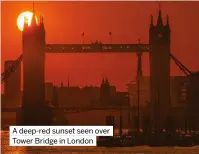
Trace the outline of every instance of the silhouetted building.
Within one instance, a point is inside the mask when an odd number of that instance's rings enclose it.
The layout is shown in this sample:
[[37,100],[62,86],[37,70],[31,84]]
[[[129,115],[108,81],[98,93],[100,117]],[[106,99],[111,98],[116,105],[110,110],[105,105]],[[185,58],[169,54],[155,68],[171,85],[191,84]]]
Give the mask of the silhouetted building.
[[83,88],[77,87],[69,86],[69,82],[67,86],[64,86],[63,82],[61,82],[59,87],[53,88],[53,95],[51,91],[52,89],[52,84],[48,83],[47,85],[46,83],[46,90],[48,97],[53,99],[52,103],[53,102],[55,101],[54,98],[56,94],[57,104],[61,107],[76,107],[80,108],[82,107],[101,106],[103,102],[104,104],[102,105],[114,105],[113,98],[114,96],[115,98],[118,94],[118,92],[116,92],[116,87],[114,86],[110,86],[108,80],[104,81],[103,83],[102,81],[101,87],[88,86],[82,87]]
[[[139,76],[140,96],[140,100],[139,102],[140,106],[145,107],[147,106],[149,101],[150,101],[150,77],[148,76],[141,76],[140,78]],[[137,104],[138,94],[138,87],[137,82],[132,82],[134,83],[129,83],[127,86],[129,94],[130,100],[130,104],[131,106],[135,106],[136,107],[138,103]]]
[[[178,124],[181,128],[185,127],[182,125],[185,124],[185,119],[186,121],[187,128],[191,130],[199,128],[198,121],[197,119],[199,118],[199,103],[198,105],[199,99],[199,82],[198,78],[197,73],[190,76],[183,76],[173,77],[171,81],[171,98],[173,105],[174,108],[175,106],[175,111],[174,113],[177,118],[182,120],[178,120]],[[181,125],[180,123],[179,121],[181,121]]]
[[79,87],[66,87],[62,86],[64,87],[57,88],[58,102],[59,106],[62,107],[80,107],[84,106],[82,101],[82,97],[81,90]]
[[[173,76],[171,77],[170,78],[170,83],[171,101],[171,105],[172,107],[170,111],[175,118],[175,127],[178,128],[184,129],[185,118],[187,113],[192,113],[193,110],[189,109],[188,111],[186,107],[190,106],[189,94],[188,89],[189,89],[190,77],[184,76]],[[150,77],[146,77],[142,76],[144,77],[140,77],[140,108],[141,116],[143,120],[143,127],[145,127],[146,124],[144,124],[146,122],[149,127],[148,121],[149,119],[148,114],[149,110],[147,107],[149,103],[150,95],[149,97],[150,85]],[[135,82],[128,84],[128,88],[130,99],[130,104],[136,108],[137,108],[137,83]]]
[[99,99],[100,95],[100,88],[98,87],[94,87],[90,86],[90,87],[87,86],[82,88],[78,87],[74,87],[72,86],[68,87],[62,86],[64,87],[59,86],[61,87],[57,88],[58,102],[59,106],[62,107],[85,107],[94,106],[96,105],[95,101]]
[[116,94],[116,88],[115,86],[111,86],[107,78],[105,79],[103,78],[100,88],[100,95],[99,99],[101,103],[99,104],[103,104],[106,105],[110,104],[111,100],[111,97]]
[[129,102],[129,101],[127,97],[128,97],[128,92],[116,92],[115,94],[111,96],[111,100],[109,104],[109,105],[116,106],[128,106]]
[[100,93],[100,89],[99,87],[88,86],[81,88],[81,89],[83,104],[84,102],[85,106],[95,106],[95,105],[94,101],[99,99]]
[[189,78],[186,76],[173,76],[175,77],[171,77],[171,84],[170,82],[171,90],[171,102],[172,106],[177,107],[177,106],[180,107],[180,106],[182,107],[186,105],[187,102],[188,104],[187,91],[187,86],[189,82]]
[[[173,76],[171,77],[170,78],[170,87],[171,101],[171,105],[175,107],[179,106],[177,107],[184,106],[187,102],[188,104],[188,97],[187,90],[189,81],[189,77],[185,76]],[[140,106],[146,107],[148,104],[150,100],[150,77],[146,76],[142,76],[141,78],[140,76],[140,85],[139,83],[140,89]],[[137,106],[137,96],[138,98],[137,90],[138,86],[136,82],[132,82],[127,85],[128,86],[128,90],[130,97],[130,104],[134,106]]]
[[103,78],[100,89],[100,100],[102,104],[107,104],[110,100],[111,95],[110,94],[110,85],[108,80],[106,77],[106,80]]
[[198,76],[199,78],[199,72],[195,72],[190,76],[189,77],[189,84],[187,86],[187,96],[188,102],[186,106],[186,112],[187,110],[186,115],[188,118],[188,128],[192,130],[198,130],[199,128],[198,117],[199,119],[199,81]]
[[[5,80],[4,91],[4,93],[6,98],[6,102],[5,107],[15,107],[20,106],[21,102],[21,65],[19,65],[15,71],[16,72],[12,72],[12,75],[8,78]],[[10,61],[5,61],[5,70],[7,69],[13,64],[14,60],[8,60]]]

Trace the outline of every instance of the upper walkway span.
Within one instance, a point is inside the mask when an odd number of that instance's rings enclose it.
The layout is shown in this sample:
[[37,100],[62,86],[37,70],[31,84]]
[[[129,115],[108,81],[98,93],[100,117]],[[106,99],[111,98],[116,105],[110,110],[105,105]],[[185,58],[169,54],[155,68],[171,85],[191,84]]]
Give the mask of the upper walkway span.
[[97,43],[94,43],[90,44],[46,44],[45,52],[48,53],[92,53],[105,52],[103,53],[110,52],[130,52],[149,52],[150,48],[148,44],[105,44]]

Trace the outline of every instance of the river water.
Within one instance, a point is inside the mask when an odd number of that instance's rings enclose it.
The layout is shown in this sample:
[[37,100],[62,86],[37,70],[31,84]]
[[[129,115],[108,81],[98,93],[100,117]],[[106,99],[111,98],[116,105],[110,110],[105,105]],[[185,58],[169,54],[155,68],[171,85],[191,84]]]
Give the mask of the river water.
[[153,147],[145,146],[121,148],[114,148],[94,147],[52,147],[54,146],[46,147],[13,147],[9,146],[9,134],[4,132],[5,133],[1,133],[1,154],[199,154],[199,146],[189,147]]

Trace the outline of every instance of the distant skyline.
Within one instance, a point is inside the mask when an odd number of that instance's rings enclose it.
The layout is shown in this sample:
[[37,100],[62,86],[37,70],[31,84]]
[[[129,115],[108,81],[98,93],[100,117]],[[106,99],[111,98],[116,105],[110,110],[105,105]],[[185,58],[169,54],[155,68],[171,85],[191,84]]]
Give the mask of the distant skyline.
[[[90,43],[98,40],[104,43],[110,43],[109,31],[112,33],[112,43],[137,43],[140,37],[142,43],[148,43],[148,39],[150,20],[150,15],[154,15],[154,24],[157,20],[158,10],[158,2],[35,2],[35,11],[38,16],[41,11],[44,16],[44,21],[46,32],[46,43],[53,44],[82,43],[82,34],[84,31],[84,43]],[[135,53],[120,53],[114,54],[98,53],[96,54],[52,54],[46,56],[46,82],[52,82],[58,85],[62,80],[65,85],[67,85],[69,75],[71,86],[99,86],[103,77],[108,77],[111,84],[116,86],[119,91],[125,90],[126,84],[135,79],[137,67],[137,58]],[[199,2],[161,2],[162,13],[164,22],[168,13],[170,19],[171,33],[171,52],[186,66],[191,70],[199,70],[199,65],[198,61],[199,55]],[[2,57],[1,68],[3,73],[5,60],[16,59],[22,53],[22,35],[18,28],[16,23],[18,15],[22,12],[32,10],[32,2],[1,2],[2,24]],[[144,76],[149,76],[149,59],[148,54],[144,54],[142,60]],[[171,75],[184,75],[175,64],[171,60]]]

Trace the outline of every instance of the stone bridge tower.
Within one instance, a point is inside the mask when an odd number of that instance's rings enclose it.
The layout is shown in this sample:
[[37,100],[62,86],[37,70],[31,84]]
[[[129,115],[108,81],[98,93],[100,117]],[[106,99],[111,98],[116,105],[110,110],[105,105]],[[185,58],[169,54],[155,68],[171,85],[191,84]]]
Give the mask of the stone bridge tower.
[[31,20],[31,26],[28,26],[28,22],[25,18],[25,22],[23,32],[23,82],[22,117],[22,121],[21,121],[23,125],[49,125],[51,124],[52,114],[50,108],[46,106],[45,99],[45,31],[44,26],[43,19],[41,16],[40,23],[37,23],[37,20],[33,10],[32,22]]
[[167,15],[167,19],[166,24],[163,24],[162,16],[161,14],[161,10],[159,10],[159,13],[156,26],[153,23],[153,16],[151,16],[151,21],[149,33],[150,55],[150,92],[151,102],[150,100],[151,106],[151,121],[154,127],[152,128],[159,129],[157,130],[167,127],[166,124],[168,119],[170,115],[170,33],[169,18]]

